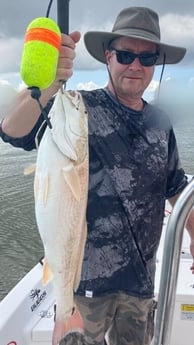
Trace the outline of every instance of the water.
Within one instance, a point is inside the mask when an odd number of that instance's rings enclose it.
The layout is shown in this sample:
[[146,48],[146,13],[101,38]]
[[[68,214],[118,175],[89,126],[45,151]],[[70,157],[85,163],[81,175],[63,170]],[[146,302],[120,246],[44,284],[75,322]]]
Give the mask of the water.
[[[36,152],[26,152],[20,149],[14,148],[8,144],[3,143],[0,139],[0,301],[10,290],[37,262],[43,254],[43,250],[42,245],[36,225],[34,213],[33,184],[33,175],[29,176],[23,176],[24,169],[36,161]],[[186,172],[190,174],[194,174],[194,118],[189,121],[180,122],[175,128],[181,159]]]
[[187,124],[183,124],[176,127],[175,126],[175,131],[178,145],[179,151],[180,156],[183,167],[188,174],[194,175],[194,118],[193,116],[193,120],[188,122]]
[[16,149],[7,144],[3,143],[0,139],[0,301],[10,290],[27,272],[31,268],[35,265],[43,254],[43,249],[36,225],[34,211],[33,186],[33,175],[29,176],[24,176],[24,169],[35,161],[36,158],[35,153],[28,153],[20,149]]

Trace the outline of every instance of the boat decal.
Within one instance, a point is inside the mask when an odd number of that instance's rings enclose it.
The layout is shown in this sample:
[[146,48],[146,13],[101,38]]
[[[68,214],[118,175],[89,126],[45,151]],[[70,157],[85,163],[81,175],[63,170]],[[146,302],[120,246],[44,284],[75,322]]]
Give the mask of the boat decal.
[[30,293],[30,298],[33,299],[36,297],[39,297],[40,291],[42,290],[38,289],[32,289]]
[[31,311],[34,312],[41,304],[45,298],[46,298],[47,294],[46,290],[41,291],[41,289],[32,289],[29,295],[30,299],[34,302],[33,303],[31,306]]
[[189,320],[194,321],[194,304],[181,304],[181,319],[184,320]]
[[43,310],[39,312],[39,316],[42,318],[49,318],[53,317],[53,315],[54,313],[50,311],[46,310]]
[[6,345],[17,345],[17,342],[15,341],[11,341]]

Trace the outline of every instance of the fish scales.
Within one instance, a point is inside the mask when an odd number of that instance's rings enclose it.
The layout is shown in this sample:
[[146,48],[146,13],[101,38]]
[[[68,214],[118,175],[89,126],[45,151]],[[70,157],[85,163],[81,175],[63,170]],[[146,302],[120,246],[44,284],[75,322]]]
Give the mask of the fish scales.
[[68,319],[72,314],[72,309],[75,307],[73,295],[79,284],[84,252],[87,231],[86,218],[86,212],[88,188],[88,173],[89,167],[88,158],[88,122],[87,113],[80,93],[76,92],[72,93],[59,91],[56,96],[54,103],[50,111],[49,116],[51,120],[52,129],[47,128],[38,149],[34,186],[36,221],[43,244],[45,253],[44,283],[48,281],[50,272],[52,272],[56,298],[56,320],[62,321]]

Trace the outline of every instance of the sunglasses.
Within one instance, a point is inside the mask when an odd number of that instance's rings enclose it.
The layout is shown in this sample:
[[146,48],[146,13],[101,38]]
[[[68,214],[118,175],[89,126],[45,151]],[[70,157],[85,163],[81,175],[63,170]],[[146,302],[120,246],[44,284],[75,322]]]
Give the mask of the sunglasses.
[[144,66],[149,67],[155,65],[156,62],[159,55],[159,53],[158,52],[152,53],[144,53],[136,54],[131,52],[113,49],[109,50],[113,53],[115,53],[117,58],[117,62],[124,65],[130,64],[137,58],[138,58],[141,65]]

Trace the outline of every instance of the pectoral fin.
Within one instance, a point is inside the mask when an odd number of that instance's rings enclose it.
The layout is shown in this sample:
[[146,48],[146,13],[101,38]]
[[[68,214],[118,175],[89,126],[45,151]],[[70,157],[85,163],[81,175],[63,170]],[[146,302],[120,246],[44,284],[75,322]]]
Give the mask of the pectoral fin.
[[66,182],[70,188],[74,196],[77,201],[80,201],[81,197],[81,189],[79,176],[77,172],[77,171],[73,165],[74,164],[70,164],[67,166],[63,167],[63,175],[65,179]]
[[45,285],[51,280],[53,276],[51,271],[48,265],[48,263],[46,259],[46,257],[43,262],[43,271],[42,280],[42,284]]
[[42,185],[43,183],[42,187],[43,191],[42,189],[43,196],[42,194],[43,200],[43,204],[45,207],[48,199],[49,185],[49,175],[47,174],[43,177],[42,181]]
[[34,185],[34,191],[35,203],[36,205],[39,197],[40,197],[44,206],[46,206],[47,200],[48,200],[49,186],[49,175],[47,174],[41,175],[43,174],[38,174],[35,176]]
[[24,175],[29,175],[35,172],[36,168],[36,163],[32,164],[24,169]]

